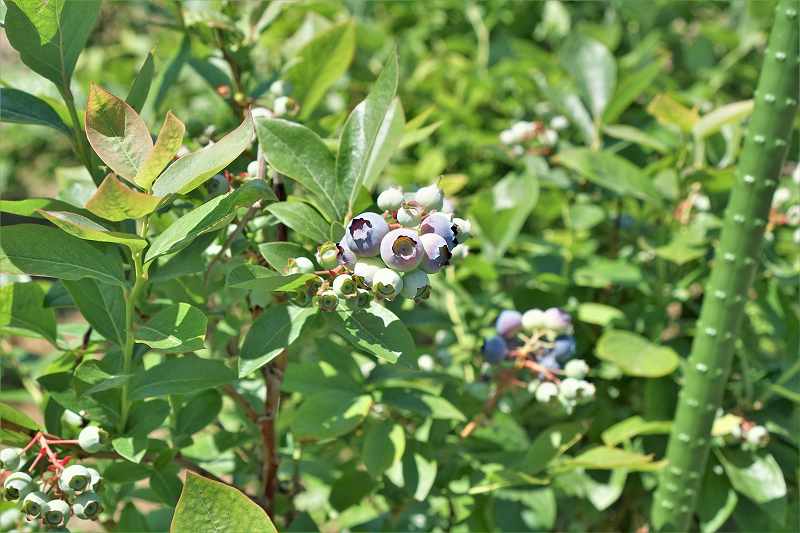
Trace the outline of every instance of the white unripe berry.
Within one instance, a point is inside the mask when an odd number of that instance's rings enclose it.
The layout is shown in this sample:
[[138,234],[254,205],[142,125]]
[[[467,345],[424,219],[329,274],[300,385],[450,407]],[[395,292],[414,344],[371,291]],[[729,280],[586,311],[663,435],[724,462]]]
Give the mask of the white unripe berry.
[[424,292],[429,286],[429,279],[426,272],[419,270],[415,270],[405,274],[403,277],[403,281],[402,294],[405,298],[414,299],[422,296]]
[[399,209],[403,201],[403,191],[398,187],[394,187],[387,189],[380,194],[377,199],[377,204],[380,209],[384,211],[394,211]]
[[310,259],[301,256],[293,259],[293,266],[290,261],[290,273],[312,273],[316,270],[313,263]]
[[362,279],[365,284],[370,287],[372,286],[375,274],[384,267],[383,262],[376,258],[360,258],[356,263],[353,271],[354,275]]
[[398,209],[397,214],[397,220],[403,227],[414,227],[420,224],[421,218],[419,210],[413,206],[406,206]]
[[755,446],[763,447],[768,443],[769,437],[769,433],[767,429],[763,426],[759,425],[755,425],[748,430],[745,435],[745,438],[747,442]]
[[574,359],[567,362],[564,368],[565,375],[571,378],[582,379],[588,374],[589,370],[588,364],[584,360],[580,359]]
[[251,176],[258,176],[259,162],[255,160],[248,163],[247,170],[247,174]]
[[525,330],[530,333],[537,329],[545,327],[546,321],[545,316],[543,311],[539,309],[531,309],[522,314],[522,325]]
[[339,296],[348,297],[355,296],[357,292],[357,288],[352,276],[345,274],[341,274],[335,278],[332,284],[333,289]]
[[535,394],[536,400],[541,403],[548,403],[552,400],[557,397],[559,393],[559,389],[557,385],[551,382],[542,382],[536,389]]
[[78,439],[80,447],[86,452],[93,453],[99,450],[102,446],[102,438],[100,430],[95,426],[87,426],[81,430]]
[[439,210],[442,208],[443,200],[443,194],[441,189],[437,185],[433,184],[426,187],[423,187],[418,190],[415,195],[415,199],[419,205],[428,210]]
[[395,271],[387,268],[382,268],[375,273],[373,280],[373,289],[376,294],[381,297],[389,300],[393,299],[400,294],[403,288],[403,281],[399,274]]

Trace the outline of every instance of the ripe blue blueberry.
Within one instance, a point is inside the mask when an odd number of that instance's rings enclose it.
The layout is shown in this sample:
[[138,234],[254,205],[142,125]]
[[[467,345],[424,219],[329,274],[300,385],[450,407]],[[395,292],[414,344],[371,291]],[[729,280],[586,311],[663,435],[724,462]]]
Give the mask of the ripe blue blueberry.
[[345,234],[345,241],[349,249],[358,256],[367,257],[376,256],[380,251],[382,241],[389,232],[389,226],[381,215],[369,212],[365,212],[351,219],[348,225]]
[[482,348],[482,352],[487,362],[491,364],[496,364],[502,361],[508,355],[508,347],[505,339],[499,336],[495,336],[485,340]]
[[564,364],[575,354],[576,348],[576,342],[574,336],[562,335],[556,338],[553,344],[553,347],[548,350],[545,354],[555,358],[559,364]]
[[452,222],[449,216],[441,213],[434,213],[427,216],[422,222],[420,226],[420,234],[426,234],[435,233],[442,237],[446,242],[448,247],[451,251],[458,244]]
[[356,263],[357,259],[356,255],[350,250],[346,243],[346,238],[343,237],[341,241],[336,245],[337,251],[337,260],[340,265],[344,265],[352,269]]
[[420,269],[428,273],[435,273],[450,263],[452,255],[446,241],[440,235],[433,233],[420,235],[420,242],[423,249],[423,257],[420,265]]
[[514,310],[504,310],[499,315],[496,321],[495,327],[498,334],[504,337],[511,337],[518,333],[522,327],[522,315],[518,312]]
[[420,263],[424,254],[418,233],[412,230],[400,228],[391,231],[386,235],[381,243],[380,248],[381,258],[388,267],[398,271],[407,272],[415,269]]

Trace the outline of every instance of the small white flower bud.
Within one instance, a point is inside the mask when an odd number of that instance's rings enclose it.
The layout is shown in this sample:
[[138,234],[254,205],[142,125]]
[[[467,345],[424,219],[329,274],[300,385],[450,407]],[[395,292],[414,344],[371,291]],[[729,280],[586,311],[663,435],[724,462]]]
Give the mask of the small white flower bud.
[[767,429],[763,426],[759,425],[755,425],[748,430],[745,435],[746,441],[752,445],[761,447],[766,446],[769,440],[769,434]]

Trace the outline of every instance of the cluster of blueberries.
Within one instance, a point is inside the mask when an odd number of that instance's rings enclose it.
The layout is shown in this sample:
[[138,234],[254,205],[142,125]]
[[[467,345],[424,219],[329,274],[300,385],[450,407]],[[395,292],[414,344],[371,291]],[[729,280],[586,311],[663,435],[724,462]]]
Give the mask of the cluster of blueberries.
[[513,310],[505,310],[500,313],[495,324],[497,334],[485,340],[482,349],[486,362],[496,365],[506,360],[513,360],[516,366],[531,369],[539,378],[529,383],[528,389],[541,403],[549,403],[557,400],[570,412],[578,403],[594,398],[595,386],[584,379],[590,373],[587,363],[581,359],[573,359],[576,351],[576,343],[572,331],[572,317],[560,308],[550,308],[545,310],[531,309],[523,313]]
[[769,432],[766,427],[743,420],[731,427],[729,432],[725,436],[725,441],[729,444],[739,444],[745,450],[754,450],[767,446],[770,438]]
[[[17,503],[17,507],[7,510],[0,515],[0,529],[16,529],[23,517],[28,522],[40,521],[43,526],[50,528],[64,527],[73,515],[82,519],[95,520],[102,511],[102,506],[97,494],[103,484],[103,478],[96,469],[77,464],[65,465],[68,460],[59,460],[51,449],[40,449],[38,456],[27,457],[29,446],[25,448],[6,448],[0,451],[0,477],[2,481],[2,493],[4,500]],[[91,453],[98,451],[101,446],[101,432],[97,427],[87,426],[80,433],[76,443],[85,451]],[[37,481],[32,476],[39,460],[43,457],[50,463]],[[31,457],[37,457],[31,462]]]
[[405,193],[399,188],[391,188],[378,195],[377,204],[383,213],[365,212],[353,217],[347,225],[344,236],[339,243],[327,242],[318,247],[315,260],[324,271],[317,271],[313,261],[305,257],[297,257],[290,260],[287,273],[317,273],[316,277],[293,295],[292,302],[305,307],[314,303],[323,311],[334,311],[343,300],[359,307],[368,306],[373,298],[392,301],[400,296],[420,302],[430,296],[429,275],[438,272],[450,263],[452,258],[466,254],[464,242],[470,232],[470,224],[465,219],[454,217],[441,189],[435,184],[420,189],[413,193]]
[[542,122],[538,122],[520,121],[515,123],[509,128],[502,131],[499,136],[501,143],[508,147],[511,154],[515,156],[522,156],[525,152],[525,146],[530,143],[534,142],[543,147],[554,147],[558,141],[559,137],[558,131],[568,127],[568,122],[566,118],[562,116],[554,116],[549,125]]

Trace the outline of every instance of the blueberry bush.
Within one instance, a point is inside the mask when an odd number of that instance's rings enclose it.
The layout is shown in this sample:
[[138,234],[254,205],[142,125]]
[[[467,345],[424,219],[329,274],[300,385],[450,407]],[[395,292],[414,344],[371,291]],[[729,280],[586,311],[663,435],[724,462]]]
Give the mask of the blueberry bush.
[[707,3],[625,0],[602,2],[378,2],[1,0],[0,93],[0,531],[236,532],[311,531],[797,531],[800,524],[800,188],[798,0],[750,0]]

